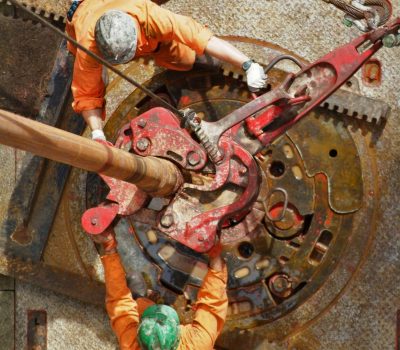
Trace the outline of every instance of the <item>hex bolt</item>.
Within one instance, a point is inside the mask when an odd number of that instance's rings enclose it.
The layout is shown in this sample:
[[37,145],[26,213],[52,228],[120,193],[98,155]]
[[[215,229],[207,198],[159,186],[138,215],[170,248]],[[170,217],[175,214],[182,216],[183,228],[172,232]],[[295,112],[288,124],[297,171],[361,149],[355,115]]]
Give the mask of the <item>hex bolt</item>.
[[160,221],[162,227],[167,228],[171,227],[174,222],[173,217],[171,214],[167,214],[163,216]]
[[144,128],[147,124],[147,121],[143,119],[140,119],[137,123],[137,124],[140,128]]
[[389,34],[384,37],[382,42],[385,47],[390,48],[394,47],[396,43],[396,36],[393,34]]
[[287,279],[282,277],[280,277],[276,279],[273,284],[274,290],[279,293],[281,293],[288,289],[289,284]]
[[393,34],[389,34],[384,37],[382,41],[384,46],[388,48],[391,48],[396,46],[400,46],[400,34],[397,35]]
[[281,274],[273,277],[270,281],[269,286],[271,290],[272,293],[280,297],[286,298],[287,297],[292,293],[292,283],[290,279],[287,275]]
[[239,174],[243,176],[246,175],[247,171],[247,168],[245,166],[241,166],[239,170]]
[[195,166],[199,164],[201,160],[201,159],[200,155],[196,152],[191,152],[187,155],[187,159],[188,163],[192,166]]
[[146,138],[141,138],[136,144],[137,149],[140,151],[146,151],[150,144],[150,140]]

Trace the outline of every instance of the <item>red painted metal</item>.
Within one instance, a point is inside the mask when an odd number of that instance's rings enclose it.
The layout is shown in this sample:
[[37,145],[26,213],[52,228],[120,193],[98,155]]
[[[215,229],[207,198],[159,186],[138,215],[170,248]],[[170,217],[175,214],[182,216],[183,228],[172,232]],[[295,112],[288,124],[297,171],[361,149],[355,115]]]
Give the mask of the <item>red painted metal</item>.
[[[311,97],[310,101],[305,103],[300,108],[298,105],[284,111],[280,116],[284,118],[289,114],[295,115],[281,126],[264,132],[259,138],[265,146],[281,135],[289,128],[310,112],[314,108],[318,106],[354,75],[363,64],[383,46],[382,40],[385,35],[397,32],[400,27],[400,18],[397,18],[387,25],[383,27],[362,35],[354,40],[350,43],[336,49],[308,66],[284,83],[277,91],[282,90],[282,98],[286,93],[290,95],[307,95]],[[274,104],[279,101],[273,101]]]
[[272,105],[265,111],[258,116],[256,117],[249,117],[249,118],[245,120],[248,131],[257,137],[263,134],[263,128],[267,126],[281,114],[283,110],[280,106]]
[[[250,211],[258,195],[261,180],[259,174],[257,164],[252,156],[244,149],[229,138],[223,137],[220,145],[223,151],[224,157],[223,161],[216,166],[216,174],[212,183],[208,186],[198,186],[189,184],[185,184],[164,213],[164,215],[170,215],[176,217],[175,207],[182,207],[181,203],[186,201],[186,190],[191,189],[199,191],[209,192],[216,191],[230,185],[235,185],[242,188],[242,192],[239,196],[233,203],[206,211],[202,212],[198,210],[198,203],[193,203],[193,208],[187,208],[188,213],[185,216],[180,213],[179,217],[185,217],[185,220],[174,220],[174,222],[170,227],[166,228],[159,224],[159,230],[164,232],[174,239],[198,252],[206,252],[212,249],[217,240],[217,234],[223,224],[226,220],[240,216],[242,217]],[[232,161],[234,158],[241,161]]]
[[103,233],[111,224],[116,217],[118,213],[118,203],[113,203],[111,204],[106,204],[86,210],[81,219],[82,226],[85,231],[89,234],[96,235]]
[[365,85],[369,86],[376,87],[381,85],[382,77],[382,67],[381,62],[377,59],[373,59],[375,58],[369,60],[363,65],[362,70],[362,79]]
[[[182,167],[189,170],[200,170],[205,166],[207,159],[207,154],[201,145],[194,141],[187,130],[181,128],[179,119],[171,112],[164,108],[156,107],[133,119],[130,125],[126,125],[122,130],[117,147],[121,147],[125,144],[132,142],[132,148],[135,153],[144,156],[152,155],[169,159],[177,163]],[[140,143],[144,140],[148,141]]]
[[129,183],[102,175],[100,175],[101,177],[111,190],[106,197],[110,202],[101,204],[97,207],[89,209],[84,213],[81,220],[82,226],[87,233],[96,235],[104,232],[109,227],[116,217],[118,215],[131,215],[141,209],[149,197],[146,193],[138,189],[137,186]]

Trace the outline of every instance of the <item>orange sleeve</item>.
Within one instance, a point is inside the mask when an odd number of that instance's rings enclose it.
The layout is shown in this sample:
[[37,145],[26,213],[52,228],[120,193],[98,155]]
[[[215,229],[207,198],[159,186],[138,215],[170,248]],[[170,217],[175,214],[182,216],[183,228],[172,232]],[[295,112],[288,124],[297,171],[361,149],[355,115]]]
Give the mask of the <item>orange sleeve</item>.
[[[76,38],[74,26],[73,28],[72,24],[68,21],[67,21],[65,29],[67,34],[72,38],[74,39]],[[76,53],[76,47],[69,41],[67,41],[67,48],[75,57]]]
[[195,306],[196,310],[193,322],[188,326],[184,326],[181,339],[182,343],[189,347],[201,350],[212,349],[217,339],[223,328],[225,322],[228,306],[228,300],[226,291],[227,277],[227,270],[225,266],[224,271],[218,272],[211,270],[210,268],[199,291],[197,301]]
[[74,66],[72,85],[72,91],[74,99],[72,106],[75,112],[80,113],[86,110],[99,109],[103,109],[105,102],[104,96],[105,92],[105,86],[102,77],[102,65],[80,50],[77,50]]
[[104,268],[106,289],[106,309],[111,321],[111,325],[118,339],[121,349],[132,349],[137,347],[136,337],[137,335],[137,328],[139,321],[139,316],[137,304],[133,298],[126,282],[125,273],[119,255],[117,253],[109,255],[106,255],[101,258]]
[[179,42],[193,49],[198,55],[202,55],[210,39],[214,35],[211,31],[191,18],[183,15],[176,14],[153,3],[149,3],[149,9],[148,26],[147,30],[149,35],[153,36],[156,40],[166,42],[174,40]]

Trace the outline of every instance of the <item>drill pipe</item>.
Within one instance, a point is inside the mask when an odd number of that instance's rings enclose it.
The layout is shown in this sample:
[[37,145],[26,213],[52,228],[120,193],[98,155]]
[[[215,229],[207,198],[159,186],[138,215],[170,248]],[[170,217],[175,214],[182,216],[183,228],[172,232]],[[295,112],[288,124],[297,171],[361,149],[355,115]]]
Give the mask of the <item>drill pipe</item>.
[[182,182],[182,175],[176,166],[168,160],[151,157],[143,157],[131,154],[123,150],[105,145],[100,143],[29,119],[0,109],[0,144],[6,145],[32,153],[39,156],[89,171],[99,173],[137,185],[137,187],[153,196],[167,196],[176,192]]

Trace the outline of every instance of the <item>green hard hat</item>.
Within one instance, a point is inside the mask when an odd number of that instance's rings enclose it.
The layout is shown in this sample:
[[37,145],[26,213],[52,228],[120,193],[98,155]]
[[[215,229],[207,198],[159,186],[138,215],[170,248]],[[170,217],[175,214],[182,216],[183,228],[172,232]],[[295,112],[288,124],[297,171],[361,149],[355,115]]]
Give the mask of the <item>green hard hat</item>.
[[143,312],[140,324],[138,330],[138,339],[141,349],[146,350],[173,350],[177,349],[179,342],[180,330],[179,323],[180,325],[178,314],[172,307],[165,305],[152,305]]

